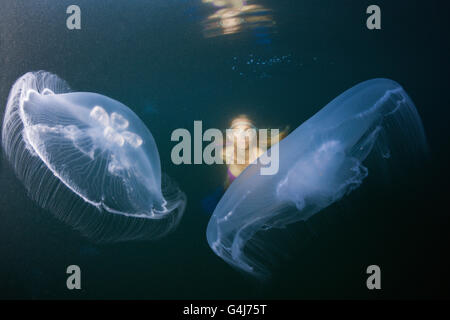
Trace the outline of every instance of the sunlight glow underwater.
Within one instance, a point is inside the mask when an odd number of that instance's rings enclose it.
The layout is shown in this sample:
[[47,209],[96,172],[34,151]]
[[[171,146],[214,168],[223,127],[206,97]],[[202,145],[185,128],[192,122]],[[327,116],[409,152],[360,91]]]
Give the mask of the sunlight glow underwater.
[[92,240],[97,243],[153,239],[165,235],[176,227],[185,209],[186,197],[167,176],[161,174],[159,153],[151,133],[133,111],[119,102],[100,94],[83,92],[72,92],[66,82],[47,72],[29,72],[17,80],[10,91],[2,128],[2,143],[4,151],[19,178],[26,188],[30,197],[42,207]]
[[284,228],[288,225],[300,221],[305,221],[360,186],[369,173],[369,169],[363,163],[370,153],[377,152],[381,154],[378,161],[389,161],[391,157],[401,155],[407,161],[420,154],[428,154],[426,138],[420,117],[412,101],[400,85],[388,79],[374,79],[359,84],[340,95],[294,131],[279,143],[279,172],[274,175],[261,175],[260,162],[253,163],[233,182],[216,207],[207,227],[207,241],[214,252],[233,267],[256,276],[265,277],[271,274],[260,257],[267,256],[267,242],[255,240],[256,234],[272,228]]

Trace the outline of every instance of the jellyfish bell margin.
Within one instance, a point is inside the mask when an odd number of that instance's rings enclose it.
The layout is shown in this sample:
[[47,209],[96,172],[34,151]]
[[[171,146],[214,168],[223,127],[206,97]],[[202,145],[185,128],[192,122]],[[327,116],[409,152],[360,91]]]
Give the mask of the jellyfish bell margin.
[[379,153],[380,157],[374,157],[377,162],[391,163],[396,171],[401,165],[400,159],[409,161],[426,159],[428,152],[427,142],[420,117],[412,101],[400,85],[389,79],[374,79],[359,84],[340,95],[285,138],[279,142],[279,171],[274,175],[260,175],[260,161],[249,165],[234,181],[222,197],[212,215],[206,231],[207,241],[214,252],[227,263],[239,270],[263,279],[270,277],[271,271],[269,266],[273,257],[267,248],[271,246],[270,241],[264,241],[264,234],[271,229],[281,229],[296,222],[305,221],[358,188],[368,175],[377,173],[371,156],[370,167],[366,166],[368,155]]
[[48,211],[92,241],[100,243],[155,239],[165,235],[177,226],[185,209],[186,196],[169,177],[161,173],[159,156],[156,144],[149,130],[132,110],[119,102],[100,94],[83,92],[71,92],[67,83],[51,73],[40,71],[27,73],[16,81],[10,92],[2,127],[2,147],[17,176],[25,186],[29,196],[42,208]]

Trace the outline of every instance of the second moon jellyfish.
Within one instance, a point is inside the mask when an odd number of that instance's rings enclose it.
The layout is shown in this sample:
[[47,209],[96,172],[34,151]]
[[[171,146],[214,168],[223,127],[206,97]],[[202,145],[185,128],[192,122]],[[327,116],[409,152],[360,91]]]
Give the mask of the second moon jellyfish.
[[271,245],[261,240],[261,234],[272,228],[281,228],[298,221],[304,221],[360,186],[371,170],[363,164],[370,153],[378,152],[377,161],[394,161],[396,156],[408,154],[407,162],[420,154],[427,155],[427,144],[421,120],[413,103],[401,86],[393,81],[385,79],[376,79],[361,83],[340,95],[275,146],[279,149],[279,171],[273,175],[261,175],[262,161],[257,161],[250,165],[231,185],[218,204],[209,222],[207,229],[207,240],[213,251],[228,263],[240,270],[259,276],[265,276],[270,273],[262,259],[267,259],[266,248]]
[[55,75],[42,71],[26,74],[18,79],[11,89],[4,117],[2,132],[2,144],[6,155],[29,194],[39,205],[95,242],[110,242],[152,239],[165,235],[177,225],[185,209],[186,197],[167,176],[162,176],[158,151],[151,133],[134,112],[120,102],[99,94],[83,92],[70,92],[69,86]]

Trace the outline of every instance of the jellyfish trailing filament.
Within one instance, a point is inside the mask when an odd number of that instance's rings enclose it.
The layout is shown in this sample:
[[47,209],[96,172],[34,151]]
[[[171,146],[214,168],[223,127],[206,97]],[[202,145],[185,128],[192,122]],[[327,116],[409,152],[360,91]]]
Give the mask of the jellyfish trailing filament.
[[279,143],[279,171],[274,175],[260,175],[261,162],[256,161],[245,169],[230,186],[217,205],[207,227],[207,241],[214,252],[233,267],[256,276],[266,276],[270,274],[263,258],[268,244],[261,240],[261,234],[272,228],[282,228],[299,221],[305,221],[359,187],[370,173],[371,167],[366,167],[365,161],[370,154],[380,153],[379,161],[393,162],[395,157],[405,157],[408,162],[420,154],[427,155],[427,143],[421,120],[413,103],[401,86],[393,81],[385,79],[377,79],[364,82],[346,91],[305,122]]
[[31,198],[44,208],[95,242],[111,242],[152,239],[165,235],[177,225],[185,208],[186,197],[168,177],[161,174],[159,154],[154,140],[149,130],[131,109],[119,102],[100,94],[83,92],[72,92],[66,83],[55,75],[42,71],[26,74],[17,80],[10,92],[2,127],[2,146],[19,179],[23,182]]

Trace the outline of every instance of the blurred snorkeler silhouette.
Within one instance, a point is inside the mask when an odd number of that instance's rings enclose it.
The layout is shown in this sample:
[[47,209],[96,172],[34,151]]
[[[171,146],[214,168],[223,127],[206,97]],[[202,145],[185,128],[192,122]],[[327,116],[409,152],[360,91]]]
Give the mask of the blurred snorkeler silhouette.
[[[274,144],[279,142],[288,135],[289,127],[285,127],[275,138],[268,134],[266,138],[260,137],[258,133],[260,132],[251,120],[245,115],[240,115],[232,120],[229,128],[226,132],[226,138],[222,150],[222,157],[227,167],[226,177],[223,186],[218,187],[209,195],[202,199],[202,207],[206,213],[212,213],[214,209],[224,192],[239,175],[252,163]],[[257,134],[252,135],[247,133],[251,130]]]

